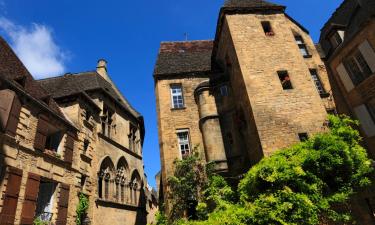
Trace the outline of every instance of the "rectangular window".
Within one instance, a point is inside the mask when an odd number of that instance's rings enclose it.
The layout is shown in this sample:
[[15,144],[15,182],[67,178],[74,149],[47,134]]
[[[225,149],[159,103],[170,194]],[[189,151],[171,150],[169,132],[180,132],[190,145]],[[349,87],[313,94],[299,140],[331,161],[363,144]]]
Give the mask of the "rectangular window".
[[58,149],[63,137],[63,133],[59,131],[55,132],[53,132],[47,135],[46,137],[46,141],[45,148],[46,150],[50,150],[56,152],[58,151]]
[[320,95],[325,94],[325,91],[318,75],[316,70],[314,69],[310,69],[310,73],[313,81],[317,90]]
[[300,36],[295,36],[295,40],[298,46],[303,57],[308,57],[310,56],[306,45],[302,37]]
[[108,106],[104,105],[103,109],[103,113],[101,117],[102,129],[102,134],[106,136],[107,137],[111,137],[111,131],[113,119],[114,111],[111,110]]
[[128,137],[129,141],[129,149],[134,152],[138,151],[137,150],[136,138],[137,128],[132,124],[130,124]]
[[191,149],[190,151],[189,135],[189,131],[187,130],[178,130],[177,133],[178,143],[180,152],[181,152],[182,157],[188,156],[187,155],[190,153]]
[[43,221],[48,222],[50,222],[52,218],[53,206],[53,199],[56,187],[56,184],[52,182],[46,181],[41,181],[39,186],[39,190],[36,207],[36,217]]
[[306,133],[299,133],[298,136],[299,136],[299,140],[302,142],[309,140],[308,139],[308,134]]
[[339,32],[335,31],[337,32],[334,32],[334,34],[330,36],[329,40],[331,44],[334,49],[338,47],[343,41],[342,37],[340,36]]
[[83,148],[83,152],[86,153],[88,149],[90,141],[89,143],[89,140],[85,139],[83,145],[84,143]]
[[228,96],[229,95],[228,90],[228,89],[227,85],[224,85],[220,87],[220,92],[221,96]]
[[287,71],[279,71],[277,72],[282,86],[284,90],[293,89],[293,87],[291,81],[291,80]]
[[183,97],[182,86],[180,85],[174,84],[176,85],[171,85],[171,92],[172,108],[175,109],[179,109],[184,108],[184,101]]
[[351,79],[355,85],[359,84],[369,77],[372,73],[370,68],[367,63],[362,54],[360,51],[356,51],[353,55],[349,56],[344,62],[344,64],[348,72]]
[[263,29],[266,36],[273,36],[276,34],[273,31],[273,30],[269,21],[262,21],[261,24]]

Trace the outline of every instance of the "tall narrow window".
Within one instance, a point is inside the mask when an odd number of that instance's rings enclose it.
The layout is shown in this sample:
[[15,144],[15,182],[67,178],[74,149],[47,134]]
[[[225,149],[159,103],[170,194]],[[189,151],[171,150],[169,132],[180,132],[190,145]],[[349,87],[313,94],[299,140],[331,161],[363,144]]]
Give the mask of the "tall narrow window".
[[375,123],[375,108],[374,104],[366,104],[367,110],[368,110],[371,117],[374,123]]
[[266,36],[274,36],[275,33],[274,32],[269,21],[262,21],[261,24],[264,32]]
[[226,85],[224,85],[220,87],[220,92],[221,96],[224,96],[222,97],[227,96],[229,95],[228,89],[228,86]]
[[354,84],[357,85],[364,81],[366,79],[372,74],[371,70],[360,51],[356,51],[353,55],[349,56],[344,62],[344,64],[349,73],[349,75]]
[[310,69],[310,73],[313,81],[317,90],[320,95],[325,94],[325,91],[322,84],[320,79],[318,75],[316,70],[314,69]]
[[122,183],[121,185],[121,202],[124,203],[125,201],[125,189],[124,191],[125,187]]
[[102,117],[101,115],[102,130],[102,134],[108,137],[111,137],[111,130],[113,119],[114,112],[105,105],[104,104],[103,110]]
[[177,134],[179,149],[180,150],[182,157],[183,157],[187,156],[190,152],[189,135],[189,131],[187,130],[180,130],[176,132],[178,133]]
[[184,101],[183,97],[182,86],[179,84],[173,84],[175,85],[171,85],[171,92],[172,108],[175,109],[179,109],[184,108]]
[[278,75],[282,86],[284,90],[293,89],[293,88],[290,77],[287,71],[278,71]]
[[305,58],[310,56],[306,45],[302,37],[302,36],[297,35],[296,37],[295,35],[295,40],[298,46],[303,57],[305,57]]
[[136,136],[137,128],[132,124],[130,124],[128,139],[129,137],[129,149],[135,152],[137,151]]

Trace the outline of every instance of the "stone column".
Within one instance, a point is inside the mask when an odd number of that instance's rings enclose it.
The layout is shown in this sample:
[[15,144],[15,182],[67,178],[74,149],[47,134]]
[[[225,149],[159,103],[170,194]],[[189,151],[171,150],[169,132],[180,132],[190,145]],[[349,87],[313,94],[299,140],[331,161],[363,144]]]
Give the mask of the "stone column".
[[216,105],[215,98],[213,94],[208,81],[202,83],[196,88],[195,93],[195,98],[198,105],[200,118],[199,123],[203,138],[206,157],[207,162],[211,162],[215,163],[214,168],[216,172],[227,172],[228,170],[227,160],[224,145],[220,124],[219,117]]

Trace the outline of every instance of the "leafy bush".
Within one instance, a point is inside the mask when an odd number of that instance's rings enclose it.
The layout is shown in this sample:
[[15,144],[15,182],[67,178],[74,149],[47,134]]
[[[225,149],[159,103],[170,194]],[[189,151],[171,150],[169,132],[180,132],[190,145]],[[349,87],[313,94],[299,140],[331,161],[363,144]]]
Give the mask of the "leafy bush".
[[84,219],[85,214],[86,215],[88,207],[89,207],[89,200],[87,196],[85,194],[81,193],[79,195],[79,202],[77,206],[76,213],[77,213],[76,222],[77,225],[81,225],[82,223],[82,221],[80,220]]
[[[237,192],[233,192],[222,177],[215,175],[210,176],[203,192],[203,196],[197,207],[198,217],[202,221],[174,220],[174,224],[187,225],[191,224],[200,225],[217,224],[240,225],[244,224],[257,225],[316,225],[323,221],[348,222],[352,219],[346,205],[352,195],[361,188],[368,186],[371,182],[369,178],[372,171],[371,163],[364,148],[359,145],[361,139],[357,130],[353,129],[358,123],[345,116],[338,117],[330,115],[329,120],[330,132],[318,134],[310,139],[286,149],[282,149],[271,156],[263,159],[258,164],[251,168],[240,182]],[[197,191],[192,181],[189,187]],[[184,169],[194,169],[189,166],[185,166]]]

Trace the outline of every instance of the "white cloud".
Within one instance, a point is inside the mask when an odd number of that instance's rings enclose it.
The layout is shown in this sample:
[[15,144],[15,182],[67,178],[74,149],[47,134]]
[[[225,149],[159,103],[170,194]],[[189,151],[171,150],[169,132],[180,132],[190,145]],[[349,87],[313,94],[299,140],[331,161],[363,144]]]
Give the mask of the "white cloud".
[[61,74],[65,71],[65,67],[64,63],[66,59],[66,53],[60,49],[53,39],[51,29],[43,25],[33,23],[30,28],[18,25],[3,17],[0,17],[0,29],[10,38],[11,46],[30,72],[36,79],[40,79]]

